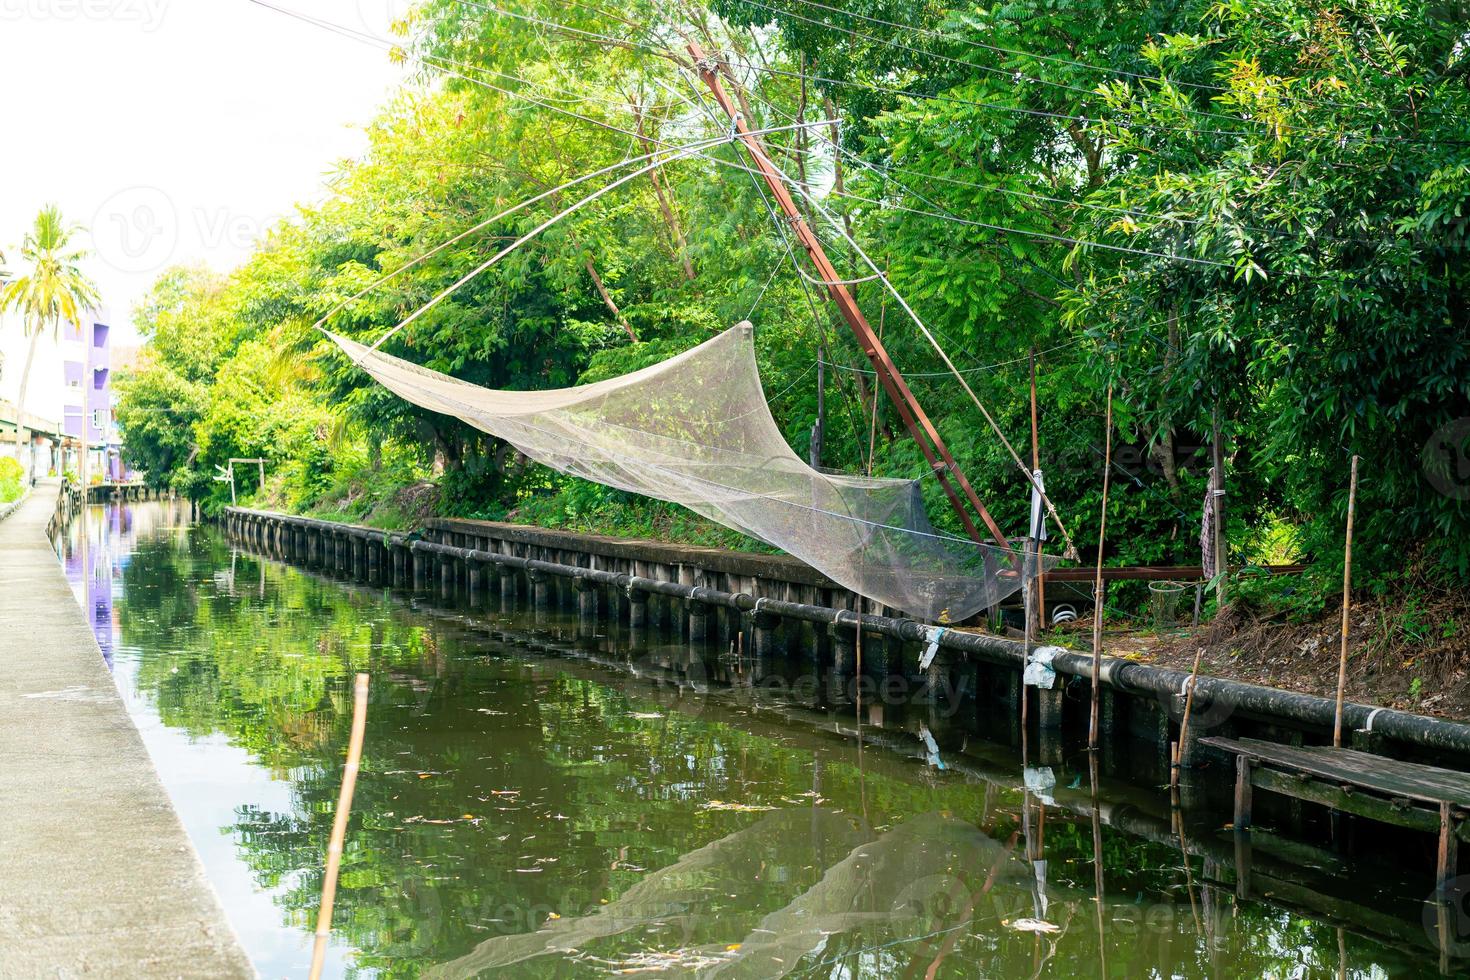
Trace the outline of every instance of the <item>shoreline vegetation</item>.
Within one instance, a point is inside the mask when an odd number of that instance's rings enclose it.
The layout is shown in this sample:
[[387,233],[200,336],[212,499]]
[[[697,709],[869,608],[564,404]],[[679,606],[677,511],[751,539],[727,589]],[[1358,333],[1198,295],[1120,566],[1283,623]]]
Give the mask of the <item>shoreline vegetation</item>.
[[[456,239],[507,206],[654,148],[720,135],[689,100],[680,47],[649,53],[629,24],[693,31],[725,58],[724,82],[761,126],[831,117],[841,125],[770,134],[772,158],[832,214],[810,216],[844,276],[864,276],[843,235],[862,244],[949,352],[998,426],[1026,456],[1031,358],[1036,362],[1036,445],[1048,492],[1078,543],[1099,540],[1106,392],[1114,391],[1115,431],[1104,565],[1197,565],[1213,454],[1222,460],[1229,565],[1307,564],[1301,576],[1232,576],[1223,612],[1210,591],[1199,629],[1168,638],[1147,635],[1147,584],[1122,582],[1108,591],[1108,650],[1184,664],[1204,645],[1203,669],[1322,693],[1340,599],[1350,459],[1364,460],[1354,539],[1351,697],[1470,717],[1470,252],[1470,47],[1456,10],[1397,1],[1331,9],[1295,0],[1004,7],[961,17],[861,4],[873,16],[798,0],[715,0],[680,11],[636,0],[619,14],[527,0],[524,21],[449,0],[424,0],[397,26],[398,55],[418,68],[368,128],[367,152],[339,166],[326,197],[273,228],[243,265],[227,275],[190,267],[167,269],[133,317],[148,343],[139,366],[116,381],[128,464],[216,512],[231,492],[214,477],[231,457],[268,459],[264,489],[239,472],[241,503],[394,528],[444,514],[759,551],[762,546],[677,508],[551,473],[487,434],[405,403],[349,364],[312,324],[371,343],[462,279],[465,284],[386,342],[385,351],[489,389],[536,390],[601,380],[660,362],[749,317],[771,413],[791,447],[832,471],[915,478],[927,467],[830,304],[798,271],[762,188],[741,173],[738,147],[717,146],[618,187],[473,277],[471,270],[587,193],[575,187]],[[1029,514],[1026,486],[965,391],[878,281],[850,287],[1000,526],[1022,534]],[[959,532],[936,479],[920,480],[935,525]]]

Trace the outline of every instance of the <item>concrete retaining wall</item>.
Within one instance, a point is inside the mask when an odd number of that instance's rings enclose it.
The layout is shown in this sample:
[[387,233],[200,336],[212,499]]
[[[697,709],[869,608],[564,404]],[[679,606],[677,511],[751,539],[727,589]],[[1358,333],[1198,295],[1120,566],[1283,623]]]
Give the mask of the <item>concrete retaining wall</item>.
[[[950,689],[1011,711],[1020,703],[1024,648],[1016,641],[975,631],[938,629],[911,620],[854,610],[854,596],[789,557],[753,555],[643,541],[628,541],[489,522],[435,521],[423,533],[405,534],[231,507],[223,517],[228,533],[268,554],[372,583],[454,596],[492,597],[509,607],[522,602],[538,613],[554,609],[575,610],[589,636],[608,617],[630,630],[656,629],[700,646],[739,642],[757,656],[793,653],[827,666],[851,670],[861,623],[863,672],[879,683],[895,676],[913,682],[942,676]],[[1205,735],[1251,735],[1300,744],[1330,744],[1335,705],[1328,699],[1214,677],[1199,678],[1184,757],[1193,764],[1210,760],[1194,743]],[[1178,739],[1187,674],[1105,656],[1099,669],[1104,748],[1125,737],[1155,746],[1157,770],[1167,774],[1169,744]],[[1344,724],[1360,749],[1462,768],[1470,764],[1470,725],[1351,702],[1344,708]],[[1090,654],[1058,650],[1051,662],[1058,679],[1051,689],[1029,688],[1030,717],[1040,733],[1039,760],[1059,757],[1066,737],[1075,741],[1088,725],[1093,667]],[[928,671],[918,670],[920,653],[933,641],[939,652]],[[1011,717],[1010,732],[1019,738],[1018,718]]]

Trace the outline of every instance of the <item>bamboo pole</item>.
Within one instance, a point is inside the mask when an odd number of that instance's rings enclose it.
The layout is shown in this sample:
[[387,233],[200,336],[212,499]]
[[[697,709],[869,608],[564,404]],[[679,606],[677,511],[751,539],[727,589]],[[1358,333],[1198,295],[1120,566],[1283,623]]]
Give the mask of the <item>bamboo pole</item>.
[[328,848],[322,894],[316,929],[309,980],[319,980],[324,962],[327,942],[330,934],[337,879],[354,790],[359,767],[366,722],[369,674],[359,672],[355,679],[353,716],[346,763],[344,767],[341,788]]
[[1227,589],[1228,549],[1225,531],[1225,514],[1224,491],[1225,486],[1223,440],[1220,424],[1220,411],[1218,401],[1214,407],[1212,430],[1212,466],[1213,482],[1211,497],[1214,537],[1215,571],[1217,578],[1217,610],[1223,610],[1227,601]]
[[[1032,465],[1033,477],[1039,469],[1039,437],[1036,356],[1036,349],[1033,344],[1030,351],[1030,402]],[[1036,550],[1036,573],[1033,578],[1033,587],[1036,592],[1036,628],[1038,632],[1045,628],[1044,579],[1041,573],[1041,561],[1044,544],[1038,540]]]
[[1181,720],[1180,733],[1172,761],[1170,786],[1171,790],[1171,799],[1177,806],[1178,800],[1177,795],[1180,769],[1183,763],[1183,757],[1187,744],[1188,730],[1203,647],[1197,649],[1187,687],[1187,692]]
[[1107,391],[1106,414],[1105,462],[1100,521],[1094,585],[1094,615],[1092,645],[1091,698],[1089,732],[1089,749],[1094,751],[1098,747],[1102,621],[1105,594],[1102,572],[1108,498],[1110,486],[1111,458],[1111,446],[1113,430],[1112,413],[1112,399],[1113,389],[1110,381]]
[[1354,455],[1351,460],[1351,469],[1346,526],[1344,575],[1340,637],[1340,657],[1334,725],[1334,747],[1340,747],[1344,698],[1347,672],[1349,641],[1349,622],[1351,603],[1351,571],[1353,530],[1358,479],[1358,456]]

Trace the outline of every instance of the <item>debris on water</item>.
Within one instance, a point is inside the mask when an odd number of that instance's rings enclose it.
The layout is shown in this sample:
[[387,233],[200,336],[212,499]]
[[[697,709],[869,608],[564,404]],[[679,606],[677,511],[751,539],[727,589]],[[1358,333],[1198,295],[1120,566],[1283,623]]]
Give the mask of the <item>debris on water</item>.
[[629,714],[631,718],[641,720],[650,720],[664,718],[663,714],[651,712],[634,712]]
[[1002,923],[1015,931],[1035,933],[1052,933],[1060,931],[1060,927],[1047,921],[1033,918],[1023,918]]
[[773,806],[722,801],[718,800],[711,800],[701,805],[701,809],[710,810],[742,812],[760,812],[778,809]]

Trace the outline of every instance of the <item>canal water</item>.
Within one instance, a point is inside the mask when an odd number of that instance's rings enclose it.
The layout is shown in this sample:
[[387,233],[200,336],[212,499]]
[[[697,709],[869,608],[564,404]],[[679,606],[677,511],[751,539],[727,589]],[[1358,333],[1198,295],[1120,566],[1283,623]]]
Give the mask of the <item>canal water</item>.
[[241,551],[178,504],[153,502],[96,506],[69,527],[57,547],[123,697],[241,941],[264,978],[305,976],[350,720],[352,675],[372,675],[365,750],[340,878],[328,975],[369,977],[589,977],[629,975],[739,977],[1395,977],[1439,974],[1439,956],[1425,912],[1430,869],[1391,855],[1345,859],[1307,840],[1259,832],[1243,847],[1225,824],[1229,811],[1206,805],[1171,812],[1167,792],[1147,781],[1097,777],[1085,751],[1052,766],[1028,765],[1019,747],[980,737],[996,707],[957,709],[943,699],[894,709],[828,710],[784,669],[721,650],[693,665],[685,645],[604,634],[578,640],[575,622],[469,609],[331,579]]

